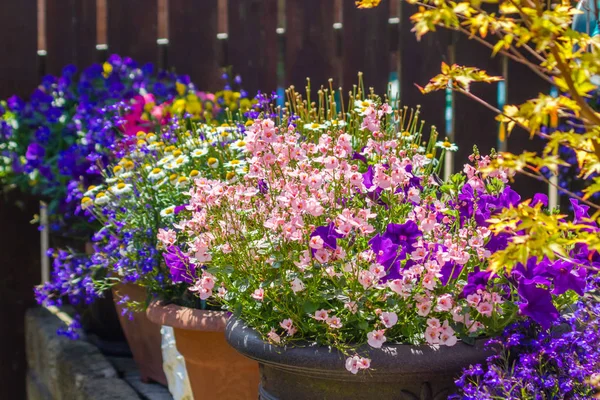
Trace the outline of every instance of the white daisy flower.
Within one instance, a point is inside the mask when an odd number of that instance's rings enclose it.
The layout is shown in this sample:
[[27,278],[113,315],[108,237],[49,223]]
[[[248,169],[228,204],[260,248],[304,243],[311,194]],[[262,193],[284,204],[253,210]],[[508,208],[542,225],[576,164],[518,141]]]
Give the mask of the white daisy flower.
[[153,187],[154,190],[156,190],[165,184],[168,180],[166,177],[156,183]]
[[370,100],[355,100],[354,105],[354,109],[358,114],[362,116],[366,115],[366,112],[367,108],[374,105],[374,102]]
[[458,146],[457,145],[452,143],[447,140],[443,141],[438,141],[435,146],[439,148],[441,148],[447,151],[456,151],[458,150]]
[[103,205],[107,204],[110,200],[110,199],[106,194],[105,192],[99,192],[96,196],[94,202],[95,204],[99,205]]
[[304,124],[303,128],[307,130],[316,131],[318,131],[326,129],[327,127],[326,125],[315,123],[311,123],[307,124]]
[[198,148],[192,151],[190,155],[191,155],[192,158],[199,158],[205,156],[207,153],[208,155],[208,149],[205,147],[201,147],[203,148]]
[[246,149],[246,142],[242,140],[238,140],[230,145],[230,149],[240,151],[242,151]]
[[95,193],[96,193],[104,188],[100,185],[101,186],[96,186],[93,185],[89,186],[87,191],[82,195],[85,197],[93,197]]
[[173,160],[173,156],[171,155],[167,155],[158,161],[157,164],[158,166],[162,166],[172,161]]
[[208,166],[212,168],[217,168],[219,165],[219,161],[218,159],[213,157],[209,157],[207,161]]
[[148,179],[152,181],[156,181],[166,176],[163,170],[159,168],[154,168],[148,175]]
[[160,215],[164,218],[169,218],[174,216],[174,214],[175,206],[170,206],[160,211]]
[[347,125],[347,123],[343,120],[339,120],[335,119],[333,120],[329,120],[325,122],[325,126],[328,128],[332,127],[333,128],[341,128]]
[[105,181],[106,183],[111,184],[116,182],[120,179],[116,177],[112,177],[110,178],[106,178]]
[[130,184],[126,184],[122,182],[121,182],[116,185],[110,187],[109,190],[116,195],[123,195],[128,193],[132,191],[132,185]]
[[246,165],[246,161],[242,160],[234,159],[229,162],[224,164],[225,167],[238,169]]

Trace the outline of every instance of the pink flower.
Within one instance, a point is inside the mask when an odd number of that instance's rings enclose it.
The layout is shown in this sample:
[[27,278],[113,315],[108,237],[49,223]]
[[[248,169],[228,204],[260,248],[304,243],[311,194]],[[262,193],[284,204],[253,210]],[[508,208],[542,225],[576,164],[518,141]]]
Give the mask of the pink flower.
[[332,328],[337,329],[341,328],[342,326],[341,319],[335,316],[333,316],[331,317],[326,319],[327,324]]
[[439,344],[440,338],[441,329],[440,328],[436,328],[429,326],[431,327],[427,327],[425,332],[425,336],[427,343],[431,345],[435,344]]
[[436,318],[430,318],[428,319],[427,320],[427,324],[429,327],[436,328],[441,328],[441,326],[440,321]]
[[398,317],[396,313],[394,312],[384,312],[380,315],[380,319],[383,323],[386,328],[390,328],[394,326],[397,322],[398,321]]
[[347,359],[345,365],[347,370],[353,374],[357,374],[359,370],[364,369],[368,369],[370,366],[370,359],[364,358],[357,355],[353,356],[352,356]]
[[378,279],[371,271],[363,270],[359,272],[358,282],[362,285],[364,289],[366,289],[374,285]]
[[298,278],[294,278],[290,283],[292,290],[295,293],[302,291],[305,287],[302,281]]
[[221,298],[224,298],[227,292],[227,290],[223,287],[219,287],[217,291],[217,296]]
[[255,290],[251,296],[253,298],[258,301],[263,301],[264,297],[264,290],[265,289],[259,288]]
[[328,262],[330,258],[330,254],[329,253],[326,249],[322,248],[319,248],[314,254],[315,259],[321,263],[322,264],[324,264]]
[[273,342],[278,344],[281,343],[281,337],[275,332],[274,327],[267,335],[268,339]]
[[468,295],[466,299],[467,299],[467,303],[472,307],[477,307],[477,306],[481,300],[481,296],[475,293],[471,293],[473,294]]
[[288,318],[289,319],[284,319],[281,323],[280,321],[280,326],[284,329],[289,332],[294,326],[293,327],[293,322],[292,320]]
[[485,316],[490,317],[492,314],[493,308],[491,304],[487,302],[481,302],[477,307],[477,311],[481,314]]
[[160,228],[157,235],[158,240],[159,240],[166,246],[174,244],[177,238],[176,232],[174,230],[168,229],[167,230]]
[[439,297],[439,298],[436,305],[435,310],[439,312],[444,312],[449,311],[452,309],[453,305],[452,296],[449,294],[444,294]]
[[386,330],[375,330],[368,333],[367,332],[368,344],[371,346],[375,348],[381,348],[383,344],[387,339],[384,334]]
[[431,302],[427,301],[423,302],[421,302],[417,304],[417,314],[424,317],[428,315],[430,313],[431,307]]
[[318,321],[326,321],[328,317],[328,311],[323,309],[321,310],[317,310],[315,313],[314,319]]
[[404,285],[402,280],[398,279],[396,279],[388,281],[388,287],[394,292],[398,294],[402,294]]
[[348,309],[352,314],[355,314],[358,310],[358,306],[355,301],[350,301],[344,304],[344,308]]

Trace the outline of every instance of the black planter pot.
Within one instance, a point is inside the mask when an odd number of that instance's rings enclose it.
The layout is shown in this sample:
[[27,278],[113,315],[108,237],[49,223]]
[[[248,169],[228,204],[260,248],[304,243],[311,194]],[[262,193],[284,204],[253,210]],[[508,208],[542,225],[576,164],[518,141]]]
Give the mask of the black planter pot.
[[346,356],[336,350],[318,346],[294,347],[278,347],[265,342],[257,332],[246,326],[241,320],[231,317],[226,328],[226,338],[229,344],[242,354],[258,362],[260,371],[259,400],[293,400],[316,399],[339,400],[343,399],[396,400],[443,400],[455,390],[454,380],[465,366],[483,362],[488,354],[483,350],[484,340],[476,341],[474,347],[461,342],[451,347],[442,346],[436,349],[429,346],[390,345],[377,349],[366,346],[359,349],[358,354],[371,358],[371,369],[353,375],[345,369]]

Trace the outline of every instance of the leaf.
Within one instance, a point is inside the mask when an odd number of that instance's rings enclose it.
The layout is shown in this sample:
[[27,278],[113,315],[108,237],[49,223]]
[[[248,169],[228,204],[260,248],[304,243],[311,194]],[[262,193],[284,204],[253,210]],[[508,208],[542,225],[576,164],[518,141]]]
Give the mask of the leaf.
[[308,314],[314,314],[315,311],[319,308],[319,304],[310,300],[307,300],[303,305],[303,310]]

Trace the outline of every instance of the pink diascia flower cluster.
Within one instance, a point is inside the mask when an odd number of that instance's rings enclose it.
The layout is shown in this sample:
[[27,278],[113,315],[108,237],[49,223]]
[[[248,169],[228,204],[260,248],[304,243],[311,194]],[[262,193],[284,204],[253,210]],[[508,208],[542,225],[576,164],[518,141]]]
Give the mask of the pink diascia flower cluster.
[[404,118],[387,104],[370,102],[341,127],[322,122],[322,131],[304,132],[298,122],[284,119],[279,125],[270,119],[255,120],[247,129],[245,141],[249,172],[238,181],[197,179],[189,193],[188,218],[176,224],[178,244],[189,259],[189,267],[203,270],[191,289],[207,300],[211,295],[276,345],[300,339],[333,346],[347,353],[350,347],[358,352],[346,360],[346,367],[352,374],[370,366],[370,359],[358,355],[362,351],[375,351],[387,343],[455,345],[460,338],[474,337],[505,325],[510,314],[500,286],[489,285],[494,276],[486,270],[486,260],[496,246],[485,221],[505,202],[514,200],[513,192],[505,185],[506,175],[500,170],[484,180],[478,168],[489,165],[489,157],[473,156],[473,163],[446,182],[439,180],[440,158],[445,146],[435,146],[435,131],[425,147],[417,123]]

